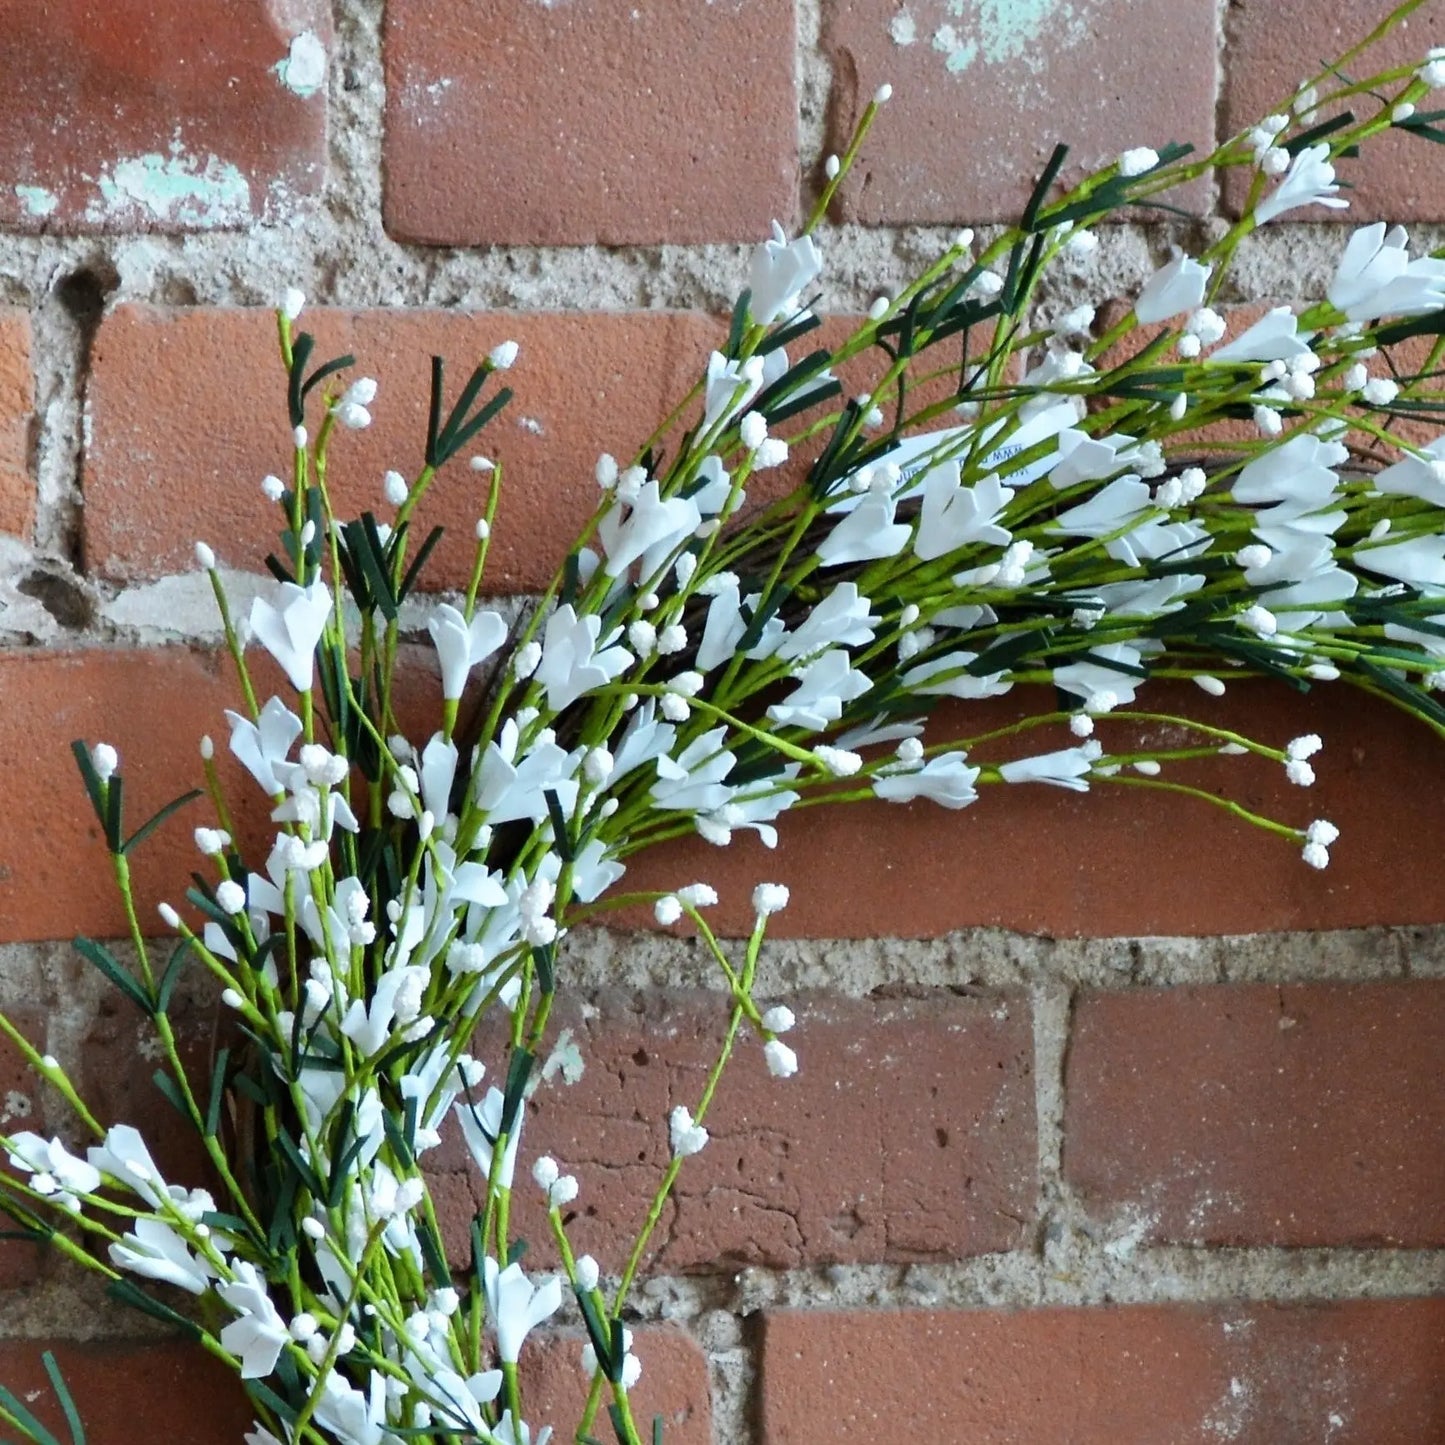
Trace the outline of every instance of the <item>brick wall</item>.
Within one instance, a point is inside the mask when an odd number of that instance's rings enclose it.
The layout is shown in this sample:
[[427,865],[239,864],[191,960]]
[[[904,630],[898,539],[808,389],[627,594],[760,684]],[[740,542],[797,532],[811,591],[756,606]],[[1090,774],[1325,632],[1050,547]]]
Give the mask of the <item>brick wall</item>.
[[[109,1010],[59,939],[121,927],[64,743],[102,733],[120,746],[137,803],[172,795],[231,693],[192,540],[208,538],[246,596],[267,519],[256,481],[285,455],[268,307],[289,283],[316,299],[315,330],[383,379],[375,428],[350,446],[352,506],[416,448],[429,352],[464,357],[516,336],[518,404],[491,439],[510,480],[493,555],[498,590],[536,591],[588,505],[595,453],[635,446],[697,369],[770,218],[794,225],[861,102],[886,78],[897,93],[824,235],[828,308],[854,312],[935,253],[954,227],[1011,216],[1056,139],[1087,163],[1136,145],[1234,130],[1386,12],[1384,0],[1068,0],[968,5],[932,0],[564,0],[201,0],[0,1],[0,454],[0,996],[46,1047],[82,1068],[106,1115],[163,1127],[134,1020]],[[759,992],[799,998],[801,1075],[783,1092],[746,1050],[721,1093],[712,1146],[685,1172],[642,1290],[643,1419],[662,1410],[671,1442],[806,1445],[837,1440],[1419,1442],[1445,1438],[1445,756],[1435,738],[1359,698],[1242,688],[1210,706],[1263,736],[1323,733],[1319,810],[1345,829],[1327,874],[1216,816],[1139,798],[1008,792],[963,815],[884,807],[791,819],[778,854],[680,848],[643,865],[664,886],[705,868],[740,924],[747,888],[763,872],[794,887]],[[613,1270],[666,1152],[660,1121],[704,1069],[723,1014],[706,969],[681,939],[596,933],[572,942],[573,1030],[587,1071],[542,1095],[531,1131],[583,1179],[580,1242]],[[23,1394],[40,1386],[40,1341],[52,1339],[92,1421],[91,1445],[165,1439],[236,1441],[248,1416],[212,1365],[148,1334],[34,1250],[0,1242],[0,1379]],[[1308,216],[1269,235],[1237,274],[1237,304],[1318,294],[1343,233]],[[1445,175],[1384,146],[1353,181],[1351,219],[1445,222]],[[1091,268],[1053,284],[1046,308],[1128,293],[1190,224],[1114,227]],[[0,1118],[61,1123],[0,1048]],[[563,1419],[579,1383],[566,1338],[534,1363],[540,1394]],[[174,836],[143,859],[142,896],[178,891],[190,848]],[[435,1181],[444,1219],[462,1229],[472,1194],[461,1151],[444,1152]],[[1398,38],[1400,60],[1445,41],[1445,5],[1429,3]],[[198,997],[181,1019],[188,1048],[209,1047],[210,1004]],[[443,493],[434,518],[464,535],[474,508]],[[1200,186],[1189,201],[1204,219],[1239,199]],[[437,585],[457,584],[468,558],[442,544]],[[1250,783],[1263,806],[1279,769]]]

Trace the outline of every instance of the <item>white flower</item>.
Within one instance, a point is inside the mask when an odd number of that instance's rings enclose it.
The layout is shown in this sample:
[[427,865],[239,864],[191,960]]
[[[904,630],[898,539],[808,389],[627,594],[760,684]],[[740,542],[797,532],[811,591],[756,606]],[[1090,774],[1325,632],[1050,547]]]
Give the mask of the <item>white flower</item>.
[[969,489],[960,485],[960,465],[956,459],[929,470],[924,480],[922,504],[913,551],[923,561],[932,561],[971,543],[1007,547],[1012,534],[998,522],[1013,495],[1003,484],[997,473],[991,473]]
[[813,748],[813,757],[834,777],[847,777],[856,774],[863,765],[863,759],[859,753],[826,745],[819,745]]
[[790,891],[785,885],[766,882],[756,885],[752,895],[752,908],[759,917],[768,917],[786,908],[790,899]]
[[912,530],[909,524],[895,522],[896,503],[893,497],[870,493],[852,510],[846,514],[816,548],[816,555],[822,566],[835,566],[895,556],[908,544]]
[[598,523],[597,534],[607,556],[606,571],[609,577],[618,578],[641,558],[643,579],[653,575],[676,548],[693,534],[702,521],[701,511],[694,500],[679,496],[663,499],[656,479],[643,483],[630,504],[620,499],[606,511]]
[[168,1197],[164,1181],[148,1151],[141,1135],[132,1125],[114,1125],[108,1131],[102,1145],[91,1146],[87,1151],[88,1163],[139,1195],[154,1207],[160,1207],[162,1199]]
[[1435,439],[1423,448],[1424,456],[1407,455],[1397,462],[1379,472],[1373,479],[1375,489],[1385,493],[1413,496],[1439,507],[1445,507],[1445,435]]
[[816,279],[821,270],[822,259],[810,235],[789,242],[781,226],[774,221],[772,238],[761,243],[753,252],[750,271],[750,312],[754,321],[763,325],[770,324],[781,315],[789,315],[797,309],[799,293]]
[[1158,153],[1149,147],[1136,147],[1124,151],[1118,158],[1118,169],[1120,176],[1133,177],[1146,173],[1158,165],[1160,159]]
[[953,751],[936,756],[914,771],[891,773],[875,778],[872,791],[880,798],[893,803],[906,803],[922,798],[955,810],[971,805],[978,797],[975,785],[979,774],[979,768],[967,766],[967,753],[960,751]]
[[634,661],[633,655],[621,646],[597,646],[601,628],[601,617],[589,613],[579,618],[572,604],[564,604],[549,617],[545,628],[542,659],[534,675],[547,688],[548,707],[558,712],[589,691],[605,686],[629,667]]
[[1348,321],[1370,321],[1386,315],[1414,315],[1445,307],[1445,261],[1427,256],[1411,262],[1407,249],[1407,233],[1399,226],[1388,229],[1382,221],[1353,231],[1328,291],[1328,299],[1345,314]]
[[667,927],[677,923],[683,915],[683,908],[680,900],[675,895],[666,895],[655,902],[654,913],[657,922],[662,926]]
[[234,916],[240,914],[246,906],[246,895],[243,886],[230,879],[226,879],[218,884],[215,891],[216,902],[225,913]]
[[332,593],[325,582],[318,579],[305,589],[291,582],[280,584],[275,605],[259,596],[254,599],[250,615],[251,632],[284,670],[297,691],[308,691],[312,684],[315,649],[323,633],[333,605]]
[[1240,336],[1211,354],[1209,361],[1286,361],[1309,353],[1310,334],[1298,335],[1298,320],[1290,306],[1279,306],[1272,309]]
[[1329,865],[1329,855],[1327,847],[1321,843],[1313,841],[1307,841],[1302,848],[1302,858],[1309,866],[1321,871]]
[[[95,1165],[70,1153],[59,1139],[46,1140],[32,1131],[22,1131],[9,1137],[5,1147],[12,1167],[33,1173],[32,1187],[38,1192],[52,1194],[59,1185],[61,1202],[65,1203],[64,1194],[72,1197],[71,1208],[76,1206],[72,1196],[92,1193],[101,1185],[101,1175]],[[50,1187],[42,1187],[41,1179],[47,1180]]]
[[1161,321],[1185,311],[1192,311],[1202,304],[1212,268],[1184,255],[1180,255],[1156,272],[1144,286],[1135,305],[1135,312],[1138,322],[1146,324]]
[[797,676],[798,687],[785,698],[767,709],[767,715],[777,724],[819,731],[840,718],[845,704],[858,698],[870,689],[872,684],[865,674],[852,668],[848,652],[841,648],[832,648],[822,653]]
[[394,470],[389,470],[384,474],[383,483],[383,493],[387,502],[393,506],[400,507],[407,501],[409,490],[405,477],[400,473]]
[[1329,159],[1330,148],[1327,142],[1320,142],[1303,148],[1295,154],[1284,177],[1274,191],[1260,200],[1255,209],[1256,223],[1262,225],[1292,209],[1316,203],[1335,209],[1347,208],[1348,202],[1338,196],[1339,186],[1336,182],[1334,169]]
[[95,745],[90,754],[91,764],[101,781],[107,783],[119,767],[119,759],[117,751],[112,745],[103,742]]
[[1097,743],[1087,743],[1082,746],[1017,760],[1003,764],[999,769],[1000,777],[1007,783],[1037,782],[1050,784],[1075,791],[1088,791],[1088,775],[1099,754]]
[[[501,1130],[504,1096],[499,1088],[491,1087],[479,1106],[464,1100],[455,1105],[454,1112],[461,1126],[464,1139],[483,1178],[490,1179],[494,1147]],[[520,1110],[498,1169],[498,1182],[502,1188],[511,1188],[524,1115]]]
[[496,652],[506,639],[507,627],[500,615],[491,611],[478,611],[469,623],[461,612],[450,604],[439,603],[428,621],[428,629],[437,651],[441,669],[443,697],[454,701],[462,696],[470,670]]
[[144,1277],[173,1284],[195,1295],[203,1294],[215,1276],[215,1269],[202,1257],[193,1255],[184,1240],[172,1226],[159,1219],[143,1217],[134,1220],[132,1230],[108,1246],[112,1264]]
[[764,1047],[764,1055],[770,1074],[779,1078],[786,1078],[798,1073],[798,1060],[795,1052],[780,1040],[774,1039],[767,1042]]
[[561,1279],[551,1275],[539,1286],[531,1284],[517,1262],[502,1269],[489,1257],[484,1260],[484,1278],[486,1297],[496,1331],[498,1356],[505,1363],[516,1364],[524,1338],[532,1328],[550,1318],[562,1305]]
[[241,1316],[226,1326],[220,1333],[220,1344],[241,1360],[240,1378],[245,1379],[262,1378],[271,1373],[289,1336],[287,1327],[271,1300],[264,1280],[251,1262],[242,1260],[234,1265],[235,1281],[216,1285],[216,1291],[221,1299]]
[[581,1255],[575,1261],[577,1283],[583,1290],[591,1290],[596,1288],[600,1277],[600,1269],[595,1259],[590,1255]]
[[372,419],[367,407],[356,401],[342,399],[334,408],[335,415],[342,426],[350,430],[361,430],[370,426]]
[[685,1105],[678,1105],[672,1111],[669,1118],[669,1135],[672,1153],[677,1158],[689,1157],[701,1151],[709,1141],[709,1133],[705,1127],[694,1122],[690,1111]]
[[793,631],[785,634],[774,649],[774,655],[789,662],[809,657],[829,647],[861,647],[872,641],[878,617],[871,614],[869,599],[861,595],[855,583],[847,582],[836,586]]
[[1308,787],[1313,785],[1316,780],[1316,776],[1313,768],[1308,762],[1297,759],[1292,759],[1286,762],[1286,774],[1289,782],[1297,786]]
[[1389,406],[1399,394],[1399,385],[1389,378],[1370,378],[1361,389],[1363,402],[1379,408]]
[[1354,549],[1354,559],[1359,566],[1413,586],[1432,588],[1445,588],[1445,537],[1420,535],[1399,542],[1382,546],[1359,546]]

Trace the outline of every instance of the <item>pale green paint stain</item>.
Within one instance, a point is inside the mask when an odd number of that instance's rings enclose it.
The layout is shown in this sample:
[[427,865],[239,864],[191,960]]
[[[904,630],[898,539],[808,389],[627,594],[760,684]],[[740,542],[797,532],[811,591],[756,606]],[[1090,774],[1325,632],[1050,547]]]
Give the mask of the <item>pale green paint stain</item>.
[[137,205],[157,218],[219,224],[245,221],[251,215],[250,190],[246,178],[236,167],[213,156],[203,166],[194,158],[178,153],[168,157],[153,153],[118,162],[109,175],[102,175],[97,182],[105,206],[114,211]]
[[945,67],[952,73],[963,73],[980,57],[987,64],[1002,64],[1030,57],[1040,39],[1051,29],[1062,31],[1061,38],[1070,43],[1077,38],[1078,27],[1067,23],[1074,19],[1074,8],[1070,0],[949,0],[947,12],[959,19],[970,21],[968,37],[959,34],[959,27],[949,24],[939,26],[932,39],[933,48],[945,55]]
[[56,194],[41,186],[21,184],[14,187],[15,193],[26,211],[31,217],[44,218],[53,213],[59,205],[59,199]]

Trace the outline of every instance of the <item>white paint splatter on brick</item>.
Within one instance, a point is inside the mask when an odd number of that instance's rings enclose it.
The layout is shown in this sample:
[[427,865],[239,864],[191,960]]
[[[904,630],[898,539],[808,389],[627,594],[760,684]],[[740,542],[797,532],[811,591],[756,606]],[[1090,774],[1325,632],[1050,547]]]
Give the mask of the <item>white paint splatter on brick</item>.
[[917,28],[915,18],[904,8],[895,14],[889,24],[889,34],[895,44],[904,47],[914,44],[917,38]]
[[325,47],[317,36],[308,30],[292,38],[287,56],[277,63],[274,69],[284,86],[302,98],[309,98],[320,90],[325,83],[327,60]]
[[32,1110],[32,1102],[29,1096],[18,1090],[11,1090],[6,1094],[3,1114],[0,1112],[0,1122],[7,1123],[13,1119],[22,1119],[28,1117]]

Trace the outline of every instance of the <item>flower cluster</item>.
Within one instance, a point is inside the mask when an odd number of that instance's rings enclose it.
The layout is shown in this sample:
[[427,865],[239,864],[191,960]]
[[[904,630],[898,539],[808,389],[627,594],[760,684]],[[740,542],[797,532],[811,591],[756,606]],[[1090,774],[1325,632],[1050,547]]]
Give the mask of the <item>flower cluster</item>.
[[[368,377],[336,389],[351,357],[315,365],[301,295],[288,292],[279,314],[293,480],[264,479],[284,528],[275,587],[233,619],[212,548],[200,543],[245,701],[228,715],[229,749],[270,816],[263,837],[237,827],[207,739],[201,750],[212,818],[193,834],[205,873],[161,918],[180,943],[165,963],[145,936],[128,857],[186,798],[126,836],[122,761],[109,745],[76,749],[129,919],[131,957],[84,939],[80,951],[155,1025],[166,1092],[211,1159],[208,1189],[167,1182],[135,1128],[95,1118],[61,1066],[3,1026],[92,1137],[87,1147],[29,1132],[1,1136],[0,1202],[23,1226],[109,1276],[123,1299],[188,1327],[246,1381],[258,1417],[248,1445],[376,1445],[421,1435],[505,1445],[543,1445],[551,1430],[526,1423],[517,1366],[530,1331],[568,1309],[585,1325],[591,1393],[576,1438],[587,1438],[604,1400],[622,1445],[641,1445],[628,1397],[643,1368],[624,1322],[629,1294],[680,1170],[709,1144],[708,1113],[730,1057],[745,1052],[780,1082],[799,1072],[792,1007],[755,996],[768,922],[790,903],[786,886],[758,883],[747,938],[729,942],[707,921],[719,894],[704,880],[656,894],[622,890],[633,854],[686,833],[721,848],[749,832],[770,848],[795,807],[863,801],[967,809],[997,786],[1161,788],[1227,809],[1288,841],[1311,868],[1325,868],[1337,828],[1264,816],[1192,779],[1196,761],[1252,755],[1308,789],[1322,739],[1259,740],[1138,698],[1160,678],[1213,699],[1243,676],[1356,684],[1445,727],[1445,438],[1423,445],[1400,425],[1430,418],[1445,327],[1445,257],[1412,254],[1405,232],[1375,224],[1348,235],[1326,295],[1230,335],[1217,304],[1233,257],[1254,230],[1308,203],[1344,208],[1333,158],[1389,127],[1436,139],[1416,103],[1445,81],[1445,55],[1353,83],[1327,76],[1208,157],[1138,146],[1059,196],[1057,152],[1020,223],[978,250],[967,231],[836,347],[812,350],[822,214],[887,97],[879,93],[802,234],[758,247],[728,335],[668,429],[625,462],[598,457],[598,508],[545,594],[515,623],[480,602],[504,468],[473,454],[467,471],[484,490],[468,589],[421,603],[443,702],[434,724],[409,738],[400,722],[402,622],[436,533],[414,547],[414,521],[434,482],[509,399],[496,378],[525,362],[514,342],[497,344],[451,404],[438,358],[422,467],[380,479],[389,521],[336,516],[327,479],[333,443],[370,422],[380,388]],[[510,1224],[524,1129],[573,932],[621,906],[694,934],[718,967],[722,1044],[705,1081],[656,1121],[660,1179],[632,1248],[611,1274],[572,1247],[568,1227],[588,1180],[546,1154],[525,1163],[548,1217],[557,1272],[525,1269]],[[1250,175],[1245,216],[1196,255],[1176,254],[1141,286],[1130,314],[1101,332],[1093,302],[1042,325],[1033,298],[1052,265],[1089,254],[1095,223],[1210,171],[1234,167]],[[423,1169],[449,1130],[465,1145],[479,1182],[468,1269],[453,1271]],[[183,970],[198,963],[216,979],[232,1028],[204,1078],[183,1067],[167,1011]],[[1010,696],[1008,719],[976,737],[947,737],[939,706]],[[749,500],[753,474],[789,465],[795,485],[768,506]],[[1316,120],[1317,111],[1372,95],[1387,102],[1371,119]],[[257,651],[274,661],[292,693],[258,692]],[[869,391],[845,400],[840,374],[872,362]],[[485,1020],[506,1043],[484,1061],[470,1052]],[[1433,336],[1430,361],[1410,369],[1399,343]]]

